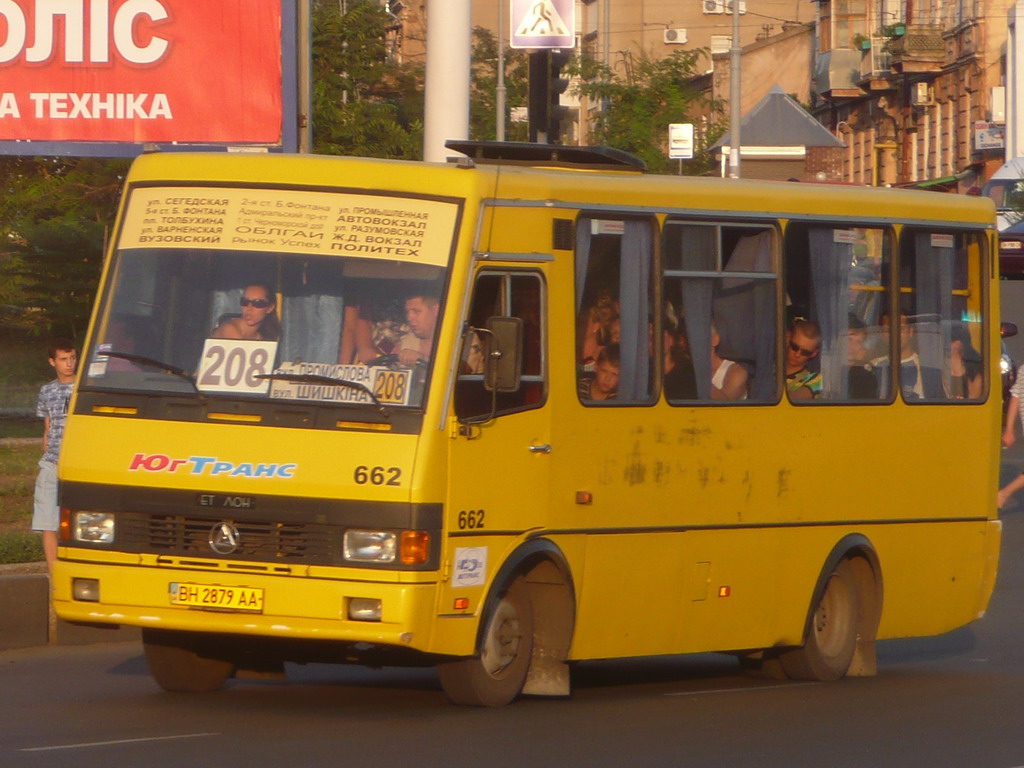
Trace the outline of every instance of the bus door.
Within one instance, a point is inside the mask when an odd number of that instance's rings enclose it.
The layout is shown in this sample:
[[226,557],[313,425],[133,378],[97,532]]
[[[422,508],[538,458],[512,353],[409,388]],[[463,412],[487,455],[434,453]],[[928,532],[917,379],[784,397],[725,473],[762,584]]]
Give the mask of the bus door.
[[[442,613],[452,608],[454,598],[470,598],[472,611],[484,597],[482,590],[466,589],[483,586],[500,565],[499,559],[516,533],[542,524],[547,505],[550,458],[549,409],[544,407],[546,395],[545,370],[545,282],[540,271],[484,269],[477,275],[473,290],[454,397],[454,412],[459,422],[450,444],[448,512],[450,533],[446,558],[453,568],[447,586],[454,591],[442,597]],[[494,336],[487,331],[488,318],[516,318],[521,324],[522,348],[519,369],[519,386],[513,391],[498,391],[484,382],[483,359]]]

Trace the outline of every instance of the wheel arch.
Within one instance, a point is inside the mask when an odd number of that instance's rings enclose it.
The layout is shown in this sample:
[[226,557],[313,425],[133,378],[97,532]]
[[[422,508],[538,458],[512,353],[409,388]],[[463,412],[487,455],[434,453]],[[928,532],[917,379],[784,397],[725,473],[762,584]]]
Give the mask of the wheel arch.
[[530,667],[522,693],[535,695],[562,696],[569,694],[569,675],[567,660],[575,625],[576,594],[574,580],[566,557],[558,545],[546,538],[537,538],[523,543],[506,558],[495,575],[484,604],[474,646],[475,652],[480,653],[486,622],[512,581],[520,575],[524,577],[527,586],[533,618],[534,638]]
[[805,642],[811,630],[816,609],[824,593],[830,576],[843,559],[851,559],[857,576],[858,594],[868,599],[862,602],[858,623],[856,648],[848,675],[855,676],[873,676],[877,670],[875,641],[881,616],[884,594],[881,561],[874,546],[868,537],[859,533],[852,533],[841,538],[833,547],[823,564],[809,602],[802,633]]

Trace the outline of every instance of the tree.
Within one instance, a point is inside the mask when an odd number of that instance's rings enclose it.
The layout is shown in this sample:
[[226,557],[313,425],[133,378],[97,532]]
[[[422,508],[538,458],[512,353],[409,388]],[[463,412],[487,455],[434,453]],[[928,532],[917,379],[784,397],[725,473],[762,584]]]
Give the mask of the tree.
[[638,59],[627,58],[625,73],[620,75],[603,64],[583,56],[568,65],[567,71],[579,77],[576,92],[595,103],[607,105],[597,115],[591,130],[595,143],[608,145],[631,153],[643,159],[652,173],[671,173],[677,170],[676,162],[668,160],[667,143],[668,125],[674,123],[693,123],[700,126],[702,115],[708,116],[707,129],[698,137],[695,158],[684,163],[683,170],[687,175],[697,175],[712,169],[713,162],[707,149],[722,133],[720,104],[706,97],[692,84],[700,61],[706,54],[705,50],[675,51],[664,59],[655,59],[645,54]]
[[0,156],[0,268],[0,317],[5,325],[21,327],[38,334],[47,333],[75,337],[84,332],[101,269],[106,227],[115,214],[128,161],[90,158],[40,158]]
[[349,0],[344,15],[336,0],[318,0],[314,6],[313,33],[313,147],[316,153],[411,159],[422,158],[423,124],[423,70],[419,65],[398,63],[389,54],[388,33],[394,31],[393,18],[374,0]]

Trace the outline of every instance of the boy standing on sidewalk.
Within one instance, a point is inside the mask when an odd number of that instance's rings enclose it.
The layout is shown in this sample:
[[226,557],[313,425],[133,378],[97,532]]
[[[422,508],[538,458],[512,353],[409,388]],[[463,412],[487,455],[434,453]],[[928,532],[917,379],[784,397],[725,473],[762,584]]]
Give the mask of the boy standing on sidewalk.
[[57,485],[57,463],[64,430],[67,412],[77,365],[77,351],[72,341],[65,339],[55,339],[49,350],[49,363],[55,370],[57,378],[43,385],[40,391],[37,406],[37,416],[44,418],[43,454],[39,464],[40,470],[36,480],[32,529],[42,532],[42,543],[48,570],[52,572],[52,567],[56,558],[59,515]]

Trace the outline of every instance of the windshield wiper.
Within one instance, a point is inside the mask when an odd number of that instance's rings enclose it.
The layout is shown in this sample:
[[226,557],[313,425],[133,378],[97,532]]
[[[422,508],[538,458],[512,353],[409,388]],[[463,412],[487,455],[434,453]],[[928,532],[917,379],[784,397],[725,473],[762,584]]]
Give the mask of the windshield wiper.
[[286,381],[300,383],[317,383],[343,387],[351,389],[365,393],[378,408],[381,413],[386,413],[385,407],[368,387],[361,383],[326,376],[311,374],[276,373],[258,374],[254,377],[260,379]]
[[157,369],[162,372],[182,379],[189,383],[193,389],[200,398],[205,397],[199,389],[194,378],[183,370],[170,364],[140,355],[112,350],[106,350],[99,353],[100,356],[113,357]]

